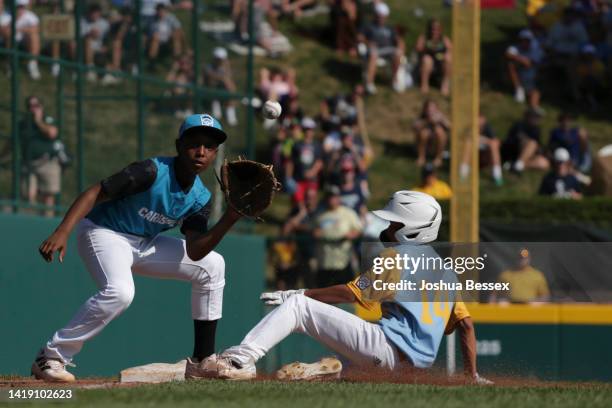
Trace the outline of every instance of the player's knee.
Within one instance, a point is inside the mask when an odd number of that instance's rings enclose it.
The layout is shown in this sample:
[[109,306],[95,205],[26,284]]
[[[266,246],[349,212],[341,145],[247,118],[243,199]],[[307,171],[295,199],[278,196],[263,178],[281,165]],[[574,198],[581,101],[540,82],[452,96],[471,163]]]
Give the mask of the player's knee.
[[295,294],[291,296],[283,303],[288,304],[288,307],[302,308],[308,301],[308,297],[303,294]]
[[223,285],[225,280],[225,262],[223,256],[216,252],[211,252],[196,264],[200,267],[200,273],[196,275],[196,283],[203,287],[209,288],[216,288]]
[[134,287],[127,287],[115,288],[110,290],[110,295],[113,299],[113,303],[118,310],[124,310],[128,308],[133,300],[135,293]]
[[225,272],[225,262],[223,256],[216,252],[211,252],[206,256],[210,258],[207,263],[206,267],[211,270],[208,271],[210,275],[212,280],[224,280]]

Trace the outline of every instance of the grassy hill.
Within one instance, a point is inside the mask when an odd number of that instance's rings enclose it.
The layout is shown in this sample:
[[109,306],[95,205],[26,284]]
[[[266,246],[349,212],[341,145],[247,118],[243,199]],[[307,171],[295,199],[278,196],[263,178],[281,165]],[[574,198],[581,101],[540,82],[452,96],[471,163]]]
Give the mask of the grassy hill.
[[[423,98],[416,88],[400,95],[392,92],[384,76],[379,83],[379,93],[366,99],[367,123],[377,156],[369,173],[372,193],[370,206],[379,206],[394,190],[413,187],[419,179],[419,172],[410,153],[414,137],[409,127],[419,111]],[[281,21],[281,31],[289,37],[294,47],[293,53],[280,59],[256,58],[256,68],[273,65],[296,67],[301,101],[307,114],[316,115],[321,99],[339,91],[348,91],[361,77],[360,60],[344,57],[338,57],[332,48],[327,16],[319,16],[294,22]],[[90,96],[84,105],[85,153],[84,167],[87,183],[92,183],[137,157],[137,112],[135,99],[136,81],[124,81],[120,87],[105,88],[98,84],[86,84],[86,93]],[[503,65],[503,52],[514,36],[527,23],[521,6],[514,10],[484,10],[482,14],[482,64],[481,108],[488,117],[496,134],[503,138],[511,123],[521,116],[524,106],[514,102]],[[427,19],[435,16],[443,21],[446,33],[450,35],[450,9],[442,6],[442,1],[420,0],[411,1],[389,0],[392,24],[402,25],[406,31],[406,47],[411,50],[419,33],[424,30]],[[561,109],[572,109],[578,116],[578,123],[587,128],[595,149],[609,142],[612,126],[604,108],[596,115],[581,113],[578,107],[568,106],[556,92],[553,83],[545,88],[543,105],[547,113],[542,123],[545,140]],[[146,106],[145,155],[172,154],[173,143],[180,120],[175,118],[165,102],[151,100]],[[506,185],[500,188],[493,185],[486,171],[481,176],[481,197],[486,198],[523,197],[527,200],[534,195],[543,174],[530,171],[519,179],[506,174]],[[43,81],[31,82],[23,69],[20,73],[20,102],[27,95],[35,93],[43,97],[49,113],[58,114],[57,82],[49,75],[49,66],[42,65]],[[70,71],[66,76],[64,91],[64,120],[63,137],[72,152],[77,152],[75,105],[75,85]],[[0,138],[8,137],[10,129],[10,79],[1,63],[0,72]],[[273,223],[258,229],[271,233],[275,221],[281,221],[286,215],[289,205],[287,198],[280,196],[267,216]],[[67,205],[76,193],[76,166],[65,172],[62,203]],[[240,126],[231,130],[230,154],[238,154],[244,147],[244,119]],[[239,86],[246,82],[246,58],[233,55],[232,59]],[[10,172],[5,167],[0,172],[0,188],[2,199],[10,195]],[[267,134],[256,123],[258,152],[264,154],[269,141]],[[210,55],[215,42],[202,32],[200,38],[205,59]],[[146,84],[146,94],[152,98],[161,96],[165,90],[162,86]],[[434,90],[430,95],[449,113],[449,101]],[[188,34],[190,14],[178,12]],[[163,76],[170,60],[156,67],[156,74]],[[204,18],[210,18],[220,11],[212,7],[205,11]],[[209,173],[205,180],[213,182]],[[444,169],[441,177],[448,176]]]

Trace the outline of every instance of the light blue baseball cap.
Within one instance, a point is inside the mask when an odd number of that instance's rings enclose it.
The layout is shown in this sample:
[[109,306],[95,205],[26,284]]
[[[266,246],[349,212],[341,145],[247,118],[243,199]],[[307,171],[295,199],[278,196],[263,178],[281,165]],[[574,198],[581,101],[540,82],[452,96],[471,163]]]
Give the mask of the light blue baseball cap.
[[228,138],[224,131],[220,122],[210,114],[202,113],[204,114],[194,114],[185,118],[179,130],[179,138],[181,138],[187,134],[188,134],[191,129],[200,129],[211,135],[217,139],[219,144],[223,143]]

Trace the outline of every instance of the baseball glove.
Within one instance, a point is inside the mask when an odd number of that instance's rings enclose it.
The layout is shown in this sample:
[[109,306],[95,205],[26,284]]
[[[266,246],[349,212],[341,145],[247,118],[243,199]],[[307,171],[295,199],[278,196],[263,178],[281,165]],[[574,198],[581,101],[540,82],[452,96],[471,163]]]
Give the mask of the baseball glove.
[[271,203],[275,192],[280,190],[280,184],[273,173],[272,166],[245,159],[239,157],[237,160],[229,161],[226,159],[221,168],[221,177],[217,176],[228,205],[243,216],[257,218]]

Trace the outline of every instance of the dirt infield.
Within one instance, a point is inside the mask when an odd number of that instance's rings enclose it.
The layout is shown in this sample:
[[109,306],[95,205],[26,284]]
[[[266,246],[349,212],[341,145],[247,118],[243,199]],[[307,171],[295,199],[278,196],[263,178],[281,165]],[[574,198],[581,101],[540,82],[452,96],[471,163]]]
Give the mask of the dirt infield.
[[119,386],[125,386],[131,384],[121,384],[115,379],[93,378],[91,379],[87,378],[79,380],[73,383],[50,383],[35,379],[31,377],[17,377],[13,378],[4,378],[0,379],[0,389],[7,388],[75,388],[89,389],[102,388],[111,388]]
[[[468,385],[469,383],[463,375],[459,375],[449,376],[445,373],[441,371],[432,369],[424,370],[415,369],[398,371],[391,372],[383,370],[374,370],[370,368],[366,370],[361,370],[353,367],[343,372],[342,380],[346,381],[364,383],[381,383],[404,384],[448,386],[451,387]],[[535,378],[531,378],[507,376],[486,376],[486,378],[493,381],[495,387],[572,387],[589,385],[591,383],[555,381],[546,381]]]
[[[354,367],[343,372],[341,379],[332,381],[355,383],[430,385],[451,387],[458,386],[463,386],[468,384],[463,376],[459,375],[449,377],[441,371],[429,370],[415,370],[399,372],[391,372],[383,370],[375,370],[371,369],[363,370]],[[119,388],[130,388],[145,384],[143,383],[120,383],[117,378],[88,378],[80,379],[73,383],[47,383],[41,380],[37,380],[32,377],[16,377],[0,377],[0,389],[13,388],[35,388],[40,387],[90,389]],[[546,381],[533,378],[493,376],[487,378],[495,382],[494,387],[539,387],[548,388],[552,387],[571,388],[585,388],[604,385],[602,383],[586,382],[552,381]],[[276,381],[272,375],[259,375],[255,381]]]

